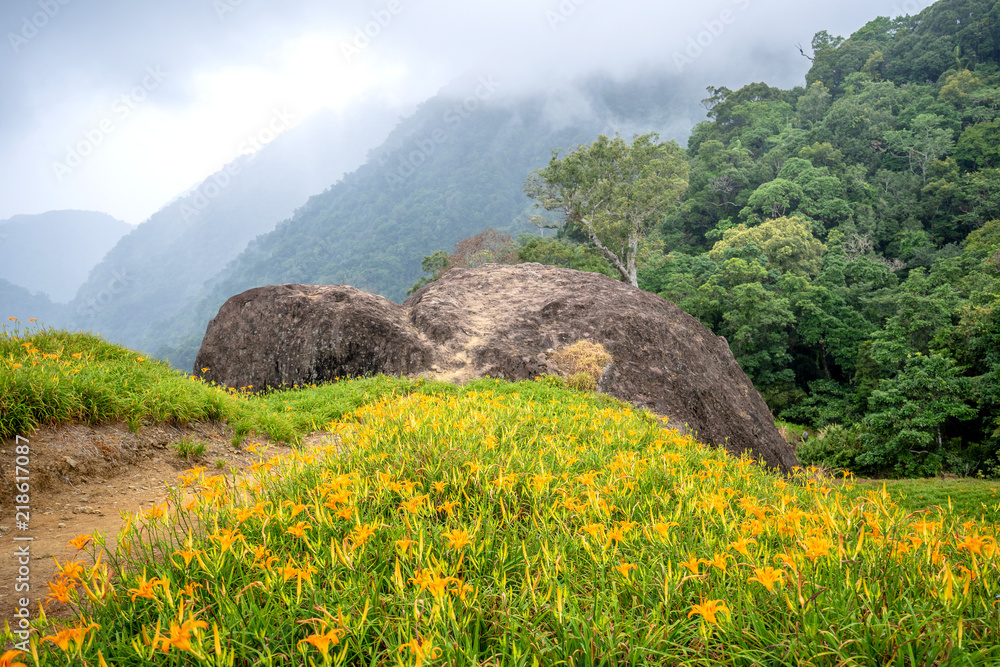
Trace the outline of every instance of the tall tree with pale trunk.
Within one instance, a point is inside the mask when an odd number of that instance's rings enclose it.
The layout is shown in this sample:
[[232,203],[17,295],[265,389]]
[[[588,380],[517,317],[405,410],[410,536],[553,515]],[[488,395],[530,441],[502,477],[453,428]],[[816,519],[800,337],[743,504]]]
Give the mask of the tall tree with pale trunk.
[[536,224],[543,226],[573,225],[579,228],[629,284],[637,287],[636,259],[639,240],[662,219],[670,207],[676,204],[688,185],[688,165],[682,148],[674,141],[661,143],[656,133],[634,136],[631,145],[617,135],[612,140],[602,134],[592,145],[578,147],[561,158],[555,150],[548,166],[535,172],[526,180],[524,190],[542,209],[561,213],[563,219],[554,224],[548,219],[536,218]]

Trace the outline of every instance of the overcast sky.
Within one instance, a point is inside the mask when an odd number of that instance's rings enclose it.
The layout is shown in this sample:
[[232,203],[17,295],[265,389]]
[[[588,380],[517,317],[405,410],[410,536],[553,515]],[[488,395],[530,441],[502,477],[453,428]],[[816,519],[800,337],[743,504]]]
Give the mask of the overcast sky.
[[794,48],[821,29],[846,36],[877,15],[913,14],[929,4],[926,0],[845,0],[819,3],[796,0],[500,0],[387,0],[340,2],[298,0],[5,0],[0,5],[0,154],[0,217],[70,208],[102,211],[134,224],[241,153],[321,107],[343,110],[373,99],[406,111],[464,73],[496,76],[509,92],[598,71],[624,76],[642,66],[658,66],[705,78],[703,84],[735,87],[756,79],[784,87],[801,84],[809,63]]

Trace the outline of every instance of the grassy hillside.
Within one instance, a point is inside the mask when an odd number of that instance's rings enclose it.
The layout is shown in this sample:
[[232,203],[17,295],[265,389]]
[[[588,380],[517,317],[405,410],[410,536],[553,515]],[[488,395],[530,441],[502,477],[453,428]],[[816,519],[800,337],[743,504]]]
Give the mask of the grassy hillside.
[[[514,384],[486,378],[463,387],[379,377],[256,397],[210,387],[89,336],[44,331],[22,338],[9,332],[0,367],[5,416],[27,388],[67,406],[90,389],[134,386],[119,414],[135,421],[192,418],[200,411],[268,430],[271,420],[298,434],[321,416],[331,444],[282,458],[260,457],[236,483],[195,468],[180,476],[170,502],[127,519],[121,543],[92,568],[65,563],[49,598],[66,601],[80,614],[71,621],[36,620],[41,635],[29,647],[37,664],[227,664],[663,664],[680,665],[995,664],[1000,655],[993,601],[998,592],[996,523],[937,507],[905,511],[886,493],[801,472],[786,479],[663,427],[659,419],[603,396],[570,392],[556,379]],[[69,380],[92,372],[90,382],[64,389]],[[80,411],[96,421],[113,417],[108,412]],[[94,549],[83,536],[68,547]]]

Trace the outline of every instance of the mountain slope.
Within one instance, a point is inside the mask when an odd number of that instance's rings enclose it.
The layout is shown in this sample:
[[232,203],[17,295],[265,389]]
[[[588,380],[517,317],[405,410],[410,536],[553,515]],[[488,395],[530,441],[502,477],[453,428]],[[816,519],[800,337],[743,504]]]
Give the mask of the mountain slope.
[[190,368],[207,323],[227,298],[255,286],[293,282],[351,285],[400,301],[421,273],[420,262],[424,256],[488,227],[527,232],[531,203],[522,193],[522,183],[531,171],[546,164],[553,148],[591,142],[599,133],[661,131],[663,138],[683,139],[699,112],[700,86],[666,75],[655,75],[624,82],[595,78],[575,87],[566,86],[543,94],[504,95],[500,84],[484,77],[460,81],[424,104],[393,131],[383,146],[372,153],[368,162],[325,193],[312,197],[292,218],[256,240],[206,286],[194,311],[172,324],[170,346],[152,350],[182,368]]

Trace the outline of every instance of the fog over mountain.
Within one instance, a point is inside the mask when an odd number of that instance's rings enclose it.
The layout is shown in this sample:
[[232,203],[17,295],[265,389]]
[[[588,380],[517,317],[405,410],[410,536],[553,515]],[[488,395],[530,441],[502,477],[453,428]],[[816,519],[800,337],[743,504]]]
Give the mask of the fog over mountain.
[[0,209],[0,218],[67,208],[98,210],[137,225],[168,201],[245,152],[247,139],[265,128],[276,109],[287,108],[303,119],[319,108],[348,109],[375,95],[404,109],[428,98],[460,75],[471,71],[497,77],[509,92],[519,88],[546,88],[597,73],[629,78],[643,67],[667,68],[697,80],[698,84],[736,86],[767,76],[772,86],[799,84],[809,64],[794,48],[820,30],[849,33],[877,14],[915,13],[927,3],[918,0],[805,4],[788,0],[716,0],[703,3],[577,0],[515,0],[503,3],[471,3],[449,0],[411,5],[407,0],[331,3],[301,0],[279,4],[239,0],[180,0],[167,4],[116,0],[88,3],[48,0],[13,0],[0,6],[0,21],[6,44],[0,51]]
[[[200,289],[205,280],[216,274],[256,236],[269,231],[315,193],[321,192],[364,161],[370,146],[381,140],[397,121],[394,109],[383,104],[372,104],[343,112],[320,110],[278,137],[262,132],[248,141],[269,141],[255,152],[238,158],[161,209],[127,236],[95,268],[62,318],[71,327],[103,332],[108,338],[139,347],[157,322],[175,315]],[[297,120],[287,112],[279,109],[273,118],[274,128]]]

